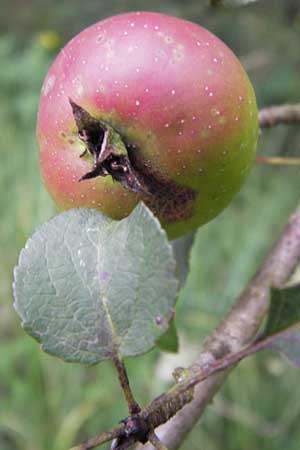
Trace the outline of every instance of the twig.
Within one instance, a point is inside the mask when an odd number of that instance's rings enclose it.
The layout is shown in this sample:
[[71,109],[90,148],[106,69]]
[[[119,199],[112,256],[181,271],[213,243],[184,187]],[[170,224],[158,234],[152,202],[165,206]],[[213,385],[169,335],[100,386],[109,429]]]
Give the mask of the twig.
[[[112,443],[110,450],[126,450],[134,445],[137,441],[137,439],[133,436],[129,437],[123,437],[120,439],[118,439]],[[116,446],[115,444],[116,441]]]
[[89,439],[83,443],[82,443],[77,446],[71,448],[70,450],[90,450],[95,448],[103,444],[119,437],[123,435],[124,431],[124,425],[121,426],[116,428],[115,428],[109,432],[104,432],[99,435]]
[[[204,348],[193,366],[195,370],[206,366],[208,362],[224,357],[229,354],[238,352],[254,338],[268,309],[268,294],[270,286],[281,286],[288,280],[296,265],[300,260],[300,212],[298,208],[290,218],[279,239],[252,280],[238,298],[230,312],[204,344]],[[180,446],[188,433],[199,419],[217,391],[224,382],[230,371],[223,371],[210,377],[195,388],[193,401],[180,410],[175,417],[156,431],[158,435],[164,442],[170,450],[175,450]],[[152,445],[148,444],[142,450],[153,449]]]
[[132,415],[139,413],[141,409],[137,402],[135,400],[132,391],[130,387],[129,381],[126,369],[124,364],[121,358],[115,356],[113,359],[114,364],[117,371],[118,376],[120,384],[122,389],[128,406],[129,412]]
[[300,166],[300,158],[282,157],[276,157],[257,155],[256,158],[256,163],[264,164],[277,165],[285,165],[296,166]]
[[[89,450],[108,440],[118,437],[118,444],[116,449],[123,450],[137,441],[146,442],[150,432],[163,423],[167,422],[164,427],[158,429],[159,437],[163,436],[163,440],[169,449],[177,449],[180,445],[189,431],[202,414],[205,408],[226,378],[231,368],[241,359],[268,346],[272,337],[249,344],[253,340],[268,309],[268,294],[270,286],[282,286],[289,278],[294,269],[300,260],[300,210],[297,209],[284,229],[280,238],[267,257],[257,273],[240,296],[227,316],[207,340],[204,346],[204,350],[191,368],[183,371],[180,377],[182,380],[173,386],[170,390],[153,400],[151,404],[136,415],[123,420],[123,427],[101,435],[72,450]],[[153,449],[152,445],[148,443],[143,449]],[[172,417],[172,421],[166,422]]]
[[291,124],[300,123],[300,104],[285,104],[287,105],[276,106],[272,106],[264,108],[259,111],[259,124],[261,129],[266,128],[270,128],[275,126],[279,124]]
[[155,433],[154,431],[150,431],[149,435],[148,436],[149,441],[153,446],[156,450],[168,450],[166,446],[162,443]]
[[[300,104],[285,104],[287,105],[272,106],[264,108],[259,111],[259,125],[261,129],[274,127],[279,124],[300,124]],[[295,166],[300,165],[300,158],[278,157],[271,157],[258,155],[256,158],[257,163],[277,165],[288,165]]]
[[[240,351],[226,356],[213,362],[205,368],[194,371],[190,371],[184,380],[156,399],[138,415],[132,415],[123,421],[124,427],[101,435],[86,442],[70,450],[87,450],[92,449],[110,440],[115,439],[110,450],[124,450],[130,447],[137,441],[145,442],[149,441],[156,450],[168,450],[155,433],[154,428],[168,420],[168,410],[170,416],[174,416],[179,409],[192,400],[191,392],[194,387],[211,376],[230,368],[244,358],[268,347],[274,342],[274,335],[259,340],[249,345]],[[177,403],[179,398],[182,404]]]
[[[202,369],[195,371],[195,375],[190,376],[185,380],[179,384],[176,389],[176,394],[179,395],[193,388],[198,384],[209,378],[209,377],[213,375],[231,368],[237,363],[249,356],[260,351],[272,346],[272,344],[276,338],[276,334],[267,337],[263,339],[258,340],[239,351],[225,356],[223,358],[219,359],[212,363]],[[278,333],[279,336],[282,333]]]
[[[268,309],[268,294],[270,286],[281,286],[286,282],[300,259],[300,210],[297,209],[291,217],[280,238],[265,260],[262,266],[235,303],[232,309],[217,328],[206,341],[202,352],[192,367],[186,371],[186,382],[179,383],[156,399],[146,408],[141,411],[132,394],[124,365],[119,358],[114,361],[117,369],[120,382],[131,414],[136,415],[129,418],[128,422],[136,420],[138,432],[128,433],[126,420],[121,427],[95,437],[70,450],[89,450],[115,438],[120,438],[118,450],[127,448],[137,441],[143,441],[146,435],[153,441],[152,431],[158,426],[167,422],[164,426],[159,429],[159,434],[170,450],[175,450],[180,446],[185,437],[201,416],[205,408],[226,378],[232,366],[242,358],[264,347],[264,345],[252,346],[247,346],[254,338]],[[261,128],[273,126],[279,123],[287,123],[300,122],[300,105],[288,105],[281,107],[270,107],[260,112],[259,121]],[[148,443],[143,450],[153,449],[152,445]],[[203,381],[199,387],[199,381]],[[166,450],[165,446],[160,448]]]

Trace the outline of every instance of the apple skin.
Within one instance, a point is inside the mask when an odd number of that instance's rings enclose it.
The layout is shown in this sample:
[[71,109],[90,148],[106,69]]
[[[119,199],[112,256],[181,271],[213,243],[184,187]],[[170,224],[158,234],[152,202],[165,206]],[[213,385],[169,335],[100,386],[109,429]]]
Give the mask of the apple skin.
[[[220,39],[205,29],[188,21],[158,13],[134,12],[115,16],[90,26],[74,37],[59,53],[46,76],[42,89],[37,122],[37,136],[42,177],[47,189],[60,208],[93,207],[116,219],[126,217],[139,201],[143,200],[157,215],[172,240],[214,218],[225,208],[240,189],[251,167],[255,155],[258,132],[258,116],[255,95],[248,77],[236,56]],[[154,195],[133,192],[108,176],[78,181],[94,165],[90,155],[80,157],[85,149],[78,133],[69,99],[77,103],[92,116],[109,124],[131,145],[134,164],[141,171],[160,181]]]

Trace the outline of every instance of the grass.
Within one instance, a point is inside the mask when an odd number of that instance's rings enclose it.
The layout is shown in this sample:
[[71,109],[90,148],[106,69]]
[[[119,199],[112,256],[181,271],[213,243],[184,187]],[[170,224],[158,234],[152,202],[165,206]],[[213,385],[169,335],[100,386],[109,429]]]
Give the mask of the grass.
[[[0,164],[1,249],[0,302],[0,450],[65,450],[75,442],[115,425],[127,413],[113,369],[108,362],[89,369],[64,363],[41,352],[38,345],[24,333],[12,307],[11,284],[13,267],[16,263],[18,252],[35,227],[54,214],[55,208],[44,189],[39,176],[34,131],[39,89],[52,55],[33,38],[20,51],[12,39],[8,37],[0,40],[0,59],[8,62],[5,71],[0,71]],[[228,209],[216,220],[198,231],[191,256],[191,271],[178,305],[178,327],[187,345],[186,358],[217,322],[261,261],[266,250],[278,233],[297,200],[299,189],[299,169],[255,167],[243,190]],[[245,361],[234,371],[214,403],[208,410],[201,422],[190,435],[184,448],[194,450],[261,450],[299,450],[300,434],[299,424],[300,410],[299,372],[290,368],[275,354],[265,353]],[[153,349],[148,355],[127,361],[130,378],[138,400],[143,404],[162,391],[168,383],[162,375],[162,364],[171,372],[168,357]],[[272,133],[266,133],[261,140],[261,148],[267,150],[275,148],[287,134],[282,128]]]

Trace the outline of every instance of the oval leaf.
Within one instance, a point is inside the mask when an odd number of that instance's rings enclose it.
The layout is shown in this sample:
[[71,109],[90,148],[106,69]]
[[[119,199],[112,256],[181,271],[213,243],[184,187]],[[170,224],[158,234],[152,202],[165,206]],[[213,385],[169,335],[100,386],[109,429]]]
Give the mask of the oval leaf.
[[272,288],[270,294],[270,309],[264,333],[261,340],[267,339],[269,343],[269,347],[285,356],[290,363],[296,367],[300,367],[300,284],[291,286],[280,289]]
[[14,273],[14,306],[22,321],[22,325],[28,333],[38,340],[44,350],[67,361],[93,364],[116,356],[131,356],[146,352],[153,347],[158,338],[166,331],[173,316],[173,309],[176,301],[177,283],[175,276],[175,263],[169,242],[157,219],[153,215],[143,204],[139,204],[128,217],[120,221],[115,221],[92,209],[73,209],[56,216],[37,230],[21,252],[18,265]]
[[265,337],[282,332],[286,329],[300,322],[300,284],[279,289],[280,288],[272,288],[270,291],[270,306],[268,318],[265,328],[264,335]]

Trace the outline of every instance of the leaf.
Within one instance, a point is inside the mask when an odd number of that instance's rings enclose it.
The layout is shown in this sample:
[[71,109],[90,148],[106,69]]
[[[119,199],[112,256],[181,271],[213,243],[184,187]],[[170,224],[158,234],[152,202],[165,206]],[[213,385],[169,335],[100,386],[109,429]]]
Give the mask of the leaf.
[[270,310],[264,333],[262,339],[267,339],[270,343],[269,347],[281,353],[295,366],[300,367],[300,284],[282,289],[271,289]]
[[[194,241],[195,233],[191,232],[186,235],[182,237],[171,242],[172,247],[174,256],[176,261],[179,285],[179,288],[182,288],[186,280],[189,270],[189,266],[190,252]],[[179,346],[177,330],[174,318],[168,330],[160,337],[156,343],[160,350],[165,351],[163,352],[177,353],[179,349]]]
[[300,284],[281,289],[272,288],[270,294],[270,306],[268,318],[265,329],[264,335],[267,336],[277,333],[300,322]]
[[21,252],[18,265],[14,273],[14,306],[22,321],[22,325],[28,333],[40,342],[43,350],[67,361],[93,364],[116,356],[131,356],[146,352],[154,346],[158,338],[166,331],[173,316],[173,309],[176,300],[177,282],[175,275],[175,264],[170,244],[158,221],[143,204],[139,204],[128,217],[120,221],[115,221],[92,209],[73,209],[56,216],[37,230]]
[[177,353],[179,348],[178,336],[176,327],[175,320],[173,320],[170,325],[169,329],[158,339],[157,343],[156,343],[160,350],[167,352],[173,353]]
[[171,245],[172,245],[174,256],[177,263],[178,273],[179,282],[180,288],[184,286],[190,269],[190,258],[191,250],[193,246],[195,237],[195,232],[190,232],[182,237],[172,241]]

